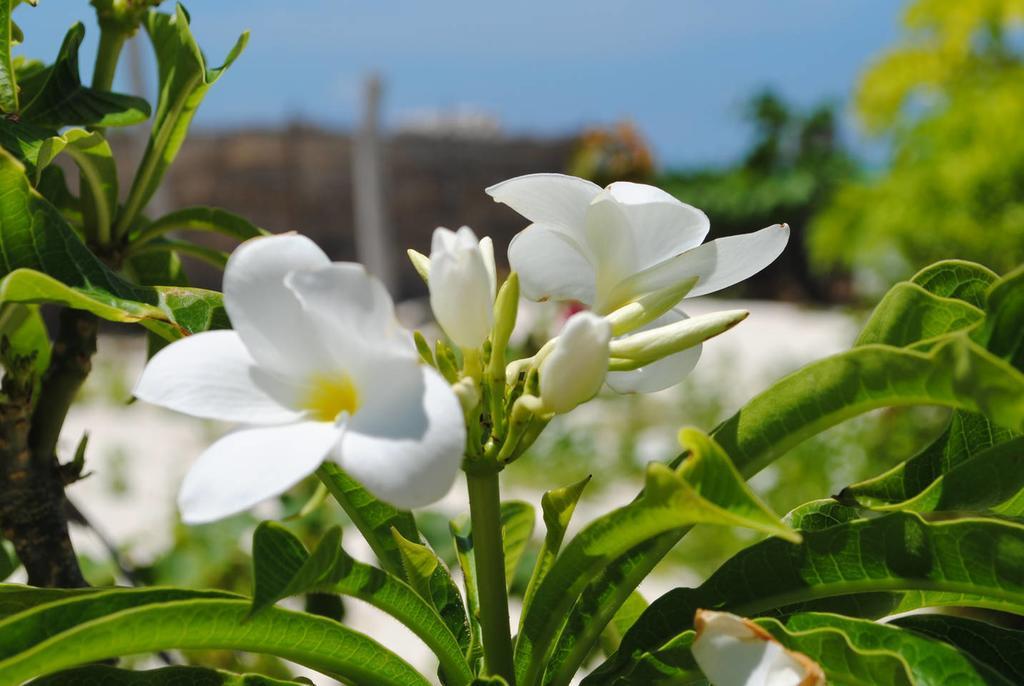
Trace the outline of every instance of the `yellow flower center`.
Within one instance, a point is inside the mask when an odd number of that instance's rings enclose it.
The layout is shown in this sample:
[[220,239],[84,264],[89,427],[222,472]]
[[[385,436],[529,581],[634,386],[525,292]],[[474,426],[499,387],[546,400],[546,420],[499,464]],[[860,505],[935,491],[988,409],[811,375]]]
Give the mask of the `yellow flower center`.
[[312,418],[318,421],[334,421],[344,412],[354,415],[359,405],[358,391],[347,374],[331,375],[315,375],[309,385],[310,390],[303,405],[305,409],[309,411]]

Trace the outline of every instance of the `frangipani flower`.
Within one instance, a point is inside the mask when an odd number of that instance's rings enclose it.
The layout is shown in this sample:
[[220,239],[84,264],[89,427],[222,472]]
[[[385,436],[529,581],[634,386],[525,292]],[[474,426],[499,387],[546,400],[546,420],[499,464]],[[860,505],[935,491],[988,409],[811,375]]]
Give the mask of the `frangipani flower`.
[[787,649],[765,630],[751,621],[729,613],[698,609],[695,620],[696,637],[691,648],[695,661],[713,686],[823,686],[826,682],[820,666],[805,655]]
[[493,323],[493,310],[496,291],[496,275],[492,240],[488,236],[478,241],[471,228],[464,226],[455,232],[443,227],[435,229],[432,240],[428,277],[431,307],[438,323],[455,344],[462,348],[480,348],[489,334]]
[[171,344],[149,361],[135,390],[137,398],[187,414],[249,425],[217,441],[200,456],[185,478],[178,500],[185,522],[209,522],[243,510],[285,490],[313,472],[325,458],[335,460],[374,495],[399,507],[419,507],[437,500],[449,490],[461,463],[466,436],[462,411],[450,387],[435,370],[420,366],[411,335],[397,324],[393,304],[383,285],[356,263],[333,263],[312,241],[296,234],[253,239],[241,245],[228,260],[224,276],[224,304],[235,330],[198,333]]
[[[711,223],[703,212],[652,186],[618,181],[604,189],[584,179],[558,174],[534,174],[506,180],[487,189],[492,198],[513,208],[532,223],[512,240],[508,254],[511,268],[519,274],[523,296],[535,300],[579,301],[599,314],[607,314],[641,296],[697,278],[686,298],[708,294],[742,281],[768,266],[784,249],[789,239],[789,227],[781,223],[750,234],[725,237],[703,244]],[[699,345],[635,371],[610,373],[608,384],[620,392],[660,390],[680,381],[695,366],[700,354]],[[651,328],[684,320],[684,313],[672,310],[645,328]]]

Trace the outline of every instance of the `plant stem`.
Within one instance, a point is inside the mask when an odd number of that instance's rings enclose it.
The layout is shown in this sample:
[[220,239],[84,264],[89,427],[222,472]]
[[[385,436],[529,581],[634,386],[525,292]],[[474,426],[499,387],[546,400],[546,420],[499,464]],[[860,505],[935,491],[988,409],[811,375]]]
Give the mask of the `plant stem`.
[[486,670],[488,674],[502,677],[510,684],[514,684],[514,671],[505,574],[505,566],[500,511],[500,497],[498,471],[482,473],[467,473],[467,481],[480,611],[480,621]]
[[92,88],[102,91],[107,91],[111,89],[122,49],[127,35],[116,26],[105,25],[101,24],[101,30],[92,81]]

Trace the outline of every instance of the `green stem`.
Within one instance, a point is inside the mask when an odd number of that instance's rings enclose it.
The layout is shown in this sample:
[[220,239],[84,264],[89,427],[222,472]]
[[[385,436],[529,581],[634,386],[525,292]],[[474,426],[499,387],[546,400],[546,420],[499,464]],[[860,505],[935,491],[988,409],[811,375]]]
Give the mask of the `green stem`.
[[127,35],[116,27],[108,26],[101,26],[101,30],[93,75],[92,88],[102,91],[110,91],[114,78],[122,49]]
[[501,676],[510,684],[514,684],[514,671],[505,574],[505,566],[500,515],[500,497],[498,472],[467,473],[467,481],[480,611],[480,621],[486,670],[489,675]]

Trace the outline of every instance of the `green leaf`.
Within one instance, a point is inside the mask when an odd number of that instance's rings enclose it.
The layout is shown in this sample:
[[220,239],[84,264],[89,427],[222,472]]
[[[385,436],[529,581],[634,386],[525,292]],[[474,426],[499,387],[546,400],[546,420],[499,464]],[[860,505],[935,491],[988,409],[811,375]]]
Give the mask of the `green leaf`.
[[895,619],[892,623],[905,629],[949,643],[979,663],[1000,674],[1012,683],[1019,684],[1024,682],[1024,631],[998,626],[985,622],[952,615],[918,614]]
[[[697,503],[696,510],[709,509],[710,513],[687,512],[686,506],[675,515],[676,528],[687,524],[704,523],[745,527],[798,543],[801,537],[784,524],[749,488],[720,447],[705,434],[694,429],[685,429],[680,432],[680,442],[690,455],[678,469],[677,478],[681,477],[689,494]],[[599,639],[602,632],[637,587],[630,582],[624,583],[626,578],[616,556],[609,556],[610,566],[596,562],[598,569],[590,574],[596,578],[579,593],[579,601],[572,608],[547,667],[548,675],[545,684],[567,685]],[[524,621],[522,635],[526,634],[529,617]],[[630,545],[619,554],[628,556]]]
[[919,512],[952,511],[980,511],[993,510],[1002,514],[1017,516],[1024,513],[1021,494],[1024,489],[1024,437],[1018,437],[985,450],[969,461],[959,465],[938,477],[922,491],[910,499],[899,502],[881,504],[875,501],[871,508],[881,511],[904,510]]
[[470,519],[468,515],[463,515],[449,522],[449,530],[452,536],[455,552],[463,577],[463,585],[466,595],[467,616],[469,621],[471,642],[467,655],[469,662],[474,665],[479,665],[483,657],[483,651],[481,633],[479,621],[479,598]]
[[537,588],[549,571],[561,547],[568,526],[577,504],[592,476],[588,475],[581,480],[570,485],[545,492],[541,500],[542,513],[546,528],[546,533],[526,590],[524,594],[520,625],[527,613]]
[[176,287],[141,287],[124,280],[99,261],[80,240],[57,209],[31,188],[22,164],[4,151],[0,151],[0,186],[6,190],[0,198],[0,302],[57,303],[91,312],[100,317],[114,321],[137,322],[169,339],[212,328],[225,328],[228,323],[220,294],[207,290]]
[[985,414],[995,422],[1016,430],[1024,429],[1024,374],[989,353],[960,333],[949,336],[927,353],[880,345],[866,345],[811,364],[784,378],[753,399],[735,415],[719,426],[712,434],[744,475],[749,477],[804,440],[843,421],[873,409],[892,406],[929,404],[947,406]]
[[920,286],[929,292],[941,298],[955,298],[981,309],[985,308],[987,290],[998,278],[997,274],[986,267],[977,263],[961,260],[944,260],[926,267],[912,277],[911,282]]
[[206,207],[191,207],[172,212],[153,221],[131,235],[129,241],[133,246],[146,243],[169,232],[182,230],[187,231],[200,231],[218,233],[242,241],[271,233],[256,226],[242,216],[218,208]]
[[[425,686],[430,683],[394,653],[367,637],[336,622],[321,617],[271,608],[246,621],[250,603],[246,600],[226,598],[198,598],[141,604],[137,599],[153,593],[152,589],[118,589],[60,601],[15,615],[0,624],[0,644],[6,647],[15,644],[31,647],[13,654],[5,651],[0,663],[0,686],[16,686],[33,677],[49,675],[71,667],[123,655],[174,649],[223,649],[271,654],[348,681],[371,686]],[[40,622],[39,618],[52,616],[67,620],[69,625],[57,627]]]
[[34,124],[56,128],[67,126],[92,126],[99,127],[132,125],[143,121],[150,116],[150,107],[146,101],[136,97],[94,90],[82,84],[79,72],[78,52],[86,30],[81,23],[76,23],[67,33],[54,63],[23,78],[20,85],[24,103],[20,112],[21,118]]
[[376,498],[336,464],[326,461],[318,468],[316,474],[342,508],[370,546],[382,568],[407,582],[402,556],[391,530],[397,530],[405,540],[419,541],[419,533],[413,516],[409,511],[400,510]]
[[[582,610],[572,610],[581,592],[611,564],[637,546],[662,534],[699,523],[746,527],[769,534],[781,534],[792,540],[799,537],[775,519],[764,515],[760,507],[747,501],[754,498],[722,453],[711,441],[695,432],[687,432],[686,437],[695,451],[683,472],[708,483],[691,483],[663,464],[653,463],[648,466],[644,492],[631,503],[593,521],[568,543],[537,590],[516,644],[516,683],[523,686],[539,683],[556,640],[572,642],[572,655],[562,663],[565,674],[571,671],[584,659],[619,605],[606,616],[581,618],[592,611],[590,600],[581,601]],[[715,497],[724,496],[738,499],[717,503],[702,497],[702,493]],[[623,603],[635,587],[612,586],[616,592],[624,592]],[[731,478],[739,481],[735,486],[726,482]]]
[[156,669],[134,671],[103,665],[92,665],[66,671],[31,681],[29,686],[249,686],[299,686],[305,682],[275,679],[256,674],[235,674],[226,671],[193,666],[173,666]]
[[458,588],[445,565],[429,547],[404,538],[398,530],[393,528],[392,533],[400,554],[408,583],[417,593],[434,607],[449,630],[455,636],[464,655],[470,655],[473,641],[464,604]]
[[133,248],[132,256],[147,255],[157,253],[171,253],[190,256],[200,260],[222,271],[226,266],[229,256],[226,252],[188,241],[168,238],[159,238],[140,247]]
[[358,598],[393,616],[416,634],[438,657],[449,684],[468,684],[473,678],[458,641],[431,605],[404,582],[382,570],[356,561],[341,548],[341,528],[336,526],[326,533],[312,554],[307,553],[299,540],[280,525],[273,522],[264,522],[256,530],[253,545],[255,584],[252,610],[255,615],[282,598],[309,592],[331,592]]
[[11,53],[14,41],[12,13],[16,0],[0,0],[0,112],[7,114],[17,113],[19,109],[18,88]]
[[47,589],[30,587],[19,584],[8,584],[0,583],[0,621],[10,616],[49,602],[101,592],[103,589],[95,588],[73,589]]
[[1016,433],[995,425],[982,415],[958,410],[953,413],[949,425],[935,441],[916,455],[878,476],[844,488],[838,496],[842,502],[855,502],[865,507],[881,509],[913,499],[934,484],[946,473],[955,470],[969,462],[984,451],[1012,439]]
[[634,590],[619,608],[601,634],[601,641],[602,649],[606,656],[610,656],[618,648],[623,636],[649,605],[642,595]]
[[37,380],[40,380],[49,366],[51,349],[49,336],[38,306],[4,302],[0,306],[0,338],[6,338],[14,354],[23,357],[35,355],[34,364]]
[[903,282],[890,289],[876,308],[854,345],[883,344],[904,347],[945,334],[972,326],[984,318],[984,311],[959,299],[940,297],[911,282]]
[[997,356],[1006,360],[1019,370],[1024,371],[1024,267],[1020,267],[994,284],[988,293],[986,318],[984,328],[985,347]]
[[523,501],[503,501],[501,505],[500,514],[505,565],[505,576],[507,584],[511,585],[520,560],[532,535],[535,523],[535,512],[533,506]]
[[796,547],[773,538],[751,546],[727,561],[699,588],[678,588],[658,598],[625,635],[618,653],[594,673],[591,683],[609,683],[612,676],[629,671],[632,661],[659,648],[690,628],[697,608],[714,608],[746,616],[788,613],[799,604],[822,599],[884,591],[911,591],[893,612],[905,611],[923,605],[969,605],[1024,614],[1024,525],[1004,520],[973,518],[928,522],[912,513],[895,513],[873,519],[852,521],[804,534],[804,542]]
[[32,177],[38,184],[38,177],[36,173],[36,166],[41,148],[47,139],[58,136],[56,129],[37,125],[18,119],[0,117],[0,145],[17,159],[26,165]]
[[[829,683],[862,686],[912,686],[916,684],[957,684],[982,686],[1011,683],[987,668],[975,666],[964,654],[946,643],[889,625],[822,613],[802,613],[791,616],[783,622],[773,619],[759,619],[755,622],[788,649],[806,655],[822,668]],[[638,660],[630,673],[619,676],[619,680],[631,683],[650,683],[668,677],[696,676],[699,672],[690,652],[695,632],[688,631],[675,638],[665,647]]]
[[89,132],[83,129],[70,129],[62,135],[50,137],[43,141],[39,149],[35,169],[35,184],[38,185],[42,170],[52,162],[54,158],[62,152],[66,152],[75,162],[78,167],[82,184],[82,211],[86,235],[93,236],[101,246],[109,243],[112,223],[118,204],[118,186],[117,167],[109,144],[100,132]]
[[159,98],[149,141],[116,228],[116,235],[125,235],[133,226],[136,218],[146,205],[159,185],[166,170],[174,160],[184,140],[193,117],[208,90],[240,55],[248,40],[248,31],[242,34],[219,68],[209,68],[203,55],[191,32],[188,15],[179,3],[173,15],[150,10],[144,22],[155,52],[159,77]]

